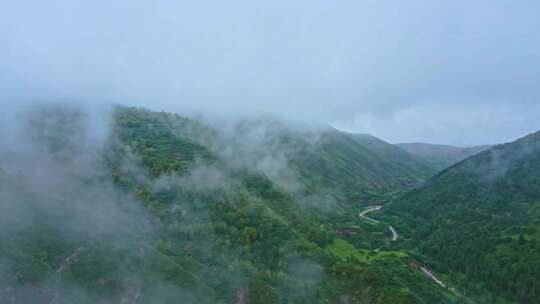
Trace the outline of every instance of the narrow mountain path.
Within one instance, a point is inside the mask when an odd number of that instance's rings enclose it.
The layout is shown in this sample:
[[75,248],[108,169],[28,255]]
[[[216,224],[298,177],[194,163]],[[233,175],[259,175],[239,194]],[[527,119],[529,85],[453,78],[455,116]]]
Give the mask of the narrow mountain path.
[[75,263],[78,262],[80,254],[84,249],[84,247],[80,246],[70,255],[64,259],[64,260],[60,266],[57,270],[57,272],[61,274],[62,273],[69,269],[70,266]]
[[441,286],[445,288],[447,288],[448,287],[431,272],[431,271],[424,267],[420,267],[421,270],[436,283]]
[[[61,275],[68,270],[73,264],[78,262],[80,257],[81,252],[85,249],[82,245],[75,250],[75,251],[65,258],[57,270],[57,273]],[[50,300],[48,304],[55,304],[57,301],[60,295],[60,290],[59,286],[56,286],[52,299]]]
[[390,225],[389,224],[389,228],[392,233],[392,241],[396,241],[398,237],[398,235],[395,229]]

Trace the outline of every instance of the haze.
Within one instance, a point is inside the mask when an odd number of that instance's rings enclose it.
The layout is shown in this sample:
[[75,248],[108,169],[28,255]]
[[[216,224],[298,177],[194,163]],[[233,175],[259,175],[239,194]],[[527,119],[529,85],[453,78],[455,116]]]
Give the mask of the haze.
[[216,115],[236,115],[270,114],[298,120],[323,122],[351,132],[369,133],[392,142],[409,142],[414,141],[463,145],[488,144],[508,141],[540,129],[540,3],[536,1],[273,1],[255,3],[251,1],[72,1],[5,1],[0,2],[0,102],[5,106],[33,101],[57,100],[92,104],[117,103],[185,113],[208,113]]

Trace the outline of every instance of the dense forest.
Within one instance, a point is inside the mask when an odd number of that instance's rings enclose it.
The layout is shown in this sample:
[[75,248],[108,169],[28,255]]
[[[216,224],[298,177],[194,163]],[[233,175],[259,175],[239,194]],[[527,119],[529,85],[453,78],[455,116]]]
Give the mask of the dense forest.
[[283,0],[262,1],[78,0],[0,0],[0,304],[540,304],[540,0],[341,1]]
[[433,259],[433,266],[442,272],[449,273],[453,280],[460,281],[472,293],[478,293],[478,289],[489,289],[490,295],[482,298],[482,302],[489,303],[496,302],[496,297],[501,297],[514,303],[538,303],[540,296],[540,225],[540,131],[511,143],[496,146],[469,158],[440,173],[428,182],[425,186],[410,192],[392,204],[389,210],[395,224],[418,244],[421,251]]
[[434,172],[426,163],[382,141],[326,129],[315,132],[299,132],[273,123],[254,127],[252,122],[239,123],[228,133],[200,122],[173,114],[117,106],[104,122],[77,108],[58,106],[33,108],[19,117],[21,122],[2,148],[0,168],[1,221],[0,238],[0,303],[190,303],[468,303],[467,299],[434,284],[417,266],[423,255],[401,248],[400,242],[391,242],[386,225],[372,223],[358,218],[358,211],[374,202],[383,202],[416,185]]
[[[36,107],[19,114],[18,123],[9,130],[0,151],[0,303],[208,303],[535,303],[540,297],[540,232],[540,132],[508,144],[495,146],[436,174],[436,166],[395,146],[368,135],[341,132],[329,127],[305,128],[270,119],[246,120],[220,125],[163,112],[119,106],[106,113],[90,113],[80,108],[61,105]],[[358,214],[372,205],[380,206],[366,218]]]

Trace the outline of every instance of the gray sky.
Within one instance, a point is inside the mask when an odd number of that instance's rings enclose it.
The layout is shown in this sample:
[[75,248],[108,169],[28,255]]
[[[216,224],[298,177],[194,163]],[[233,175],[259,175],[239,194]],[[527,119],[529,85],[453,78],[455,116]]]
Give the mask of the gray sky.
[[504,142],[540,129],[540,1],[476,0],[430,1],[315,1],[157,1],[2,0],[0,4],[0,102],[4,104],[34,100],[70,100],[89,103],[112,102],[180,112],[192,111],[231,115],[268,113],[310,121],[322,121],[349,131],[373,134],[391,142],[419,141],[463,145]]

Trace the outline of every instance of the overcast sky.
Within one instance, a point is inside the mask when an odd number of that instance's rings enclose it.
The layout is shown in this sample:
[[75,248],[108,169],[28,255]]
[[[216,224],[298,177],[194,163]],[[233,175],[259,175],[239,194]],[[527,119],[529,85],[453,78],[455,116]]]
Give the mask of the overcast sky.
[[391,142],[417,141],[463,145],[504,142],[540,129],[540,1],[500,0],[349,1],[309,0],[238,1],[102,0],[83,1],[73,0],[0,0],[0,102],[4,104],[26,102],[30,100],[64,100],[96,103],[113,102],[179,112],[195,111],[225,114],[268,113],[311,121],[321,121],[349,131],[373,134]]

